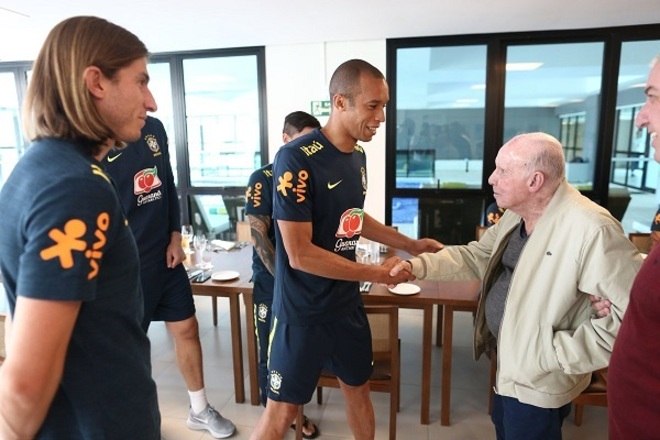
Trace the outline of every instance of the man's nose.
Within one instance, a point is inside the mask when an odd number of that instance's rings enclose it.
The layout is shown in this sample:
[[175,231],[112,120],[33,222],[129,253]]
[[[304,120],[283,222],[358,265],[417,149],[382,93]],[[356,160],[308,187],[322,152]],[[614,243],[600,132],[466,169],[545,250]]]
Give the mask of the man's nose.
[[645,104],[636,116],[635,119],[635,125],[639,128],[644,127],[648,123],[647,110],[646,104]]

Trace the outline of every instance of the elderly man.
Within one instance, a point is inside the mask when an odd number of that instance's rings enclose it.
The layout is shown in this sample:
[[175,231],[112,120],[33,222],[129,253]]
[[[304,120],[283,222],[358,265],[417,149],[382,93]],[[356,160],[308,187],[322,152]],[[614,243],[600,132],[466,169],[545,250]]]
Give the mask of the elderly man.
[[[660,356],[658,349],[657,336],[660,331],[660,271],[658,267],[660,260],[660,246],[655,245],[648,256],[633,285],[630,298],[630,305],[627,311],[616,342],[608,375],[609,413],[609,433],[611,439],[646,439],[657,438],[660,427],[660,420],[658,416],[658,403],[660,399],[660,374],[657,369]],[[660,163],[660,142],[657,137],[657,132],[660,128],[660,57],[656,57],[648,78],[646,90],[647,100],[638,115],[636,123],[641,127],[646,127],[651,135],[651,144],[654,149],[654,159]]]
[[[565,181],[563,147],[554,137],[543,133],[518,135],[503,146],[497,156],[495,170],[489,179],[498,206],[506,210],[499,222],[488,230],[480,241],[461,246],[454,246],[434,254],[425,254],[397,264],[391,272],[393,276],[404,270],[421,279],[483,279],[482,293],[475,321],[475,358],[497,346],[498,367],[494,407],[492,416],[498,439],[560,439],[562,421],[570,409],[570,402],[589,384],[590,372],[607,366],[621,320],[628,302],[628,294],[642,259],[625,235],[619,223],[604,209],[586,198]],[[612,305],[609,316],[594,319],[588,294],[609,299]]]

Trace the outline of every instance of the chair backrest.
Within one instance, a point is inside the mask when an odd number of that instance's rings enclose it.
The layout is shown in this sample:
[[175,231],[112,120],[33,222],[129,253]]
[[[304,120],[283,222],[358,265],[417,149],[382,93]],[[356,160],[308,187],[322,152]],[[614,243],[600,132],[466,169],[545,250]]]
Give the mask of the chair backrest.
[[488,229],[488,226],[478,225],[476,227],[475,233],[475,237],[477,241],[479,241]]
[[365,306],[365,310],[368,318],[372,336],[372,349],[374,356],[374,360],[387,359],[398,354],[398,307],[394,306]]
[[648,254],[650,250],[652,244],[651,235],[650,233],[629,233],[628,236],[630,240],[637,248],[640,252]]

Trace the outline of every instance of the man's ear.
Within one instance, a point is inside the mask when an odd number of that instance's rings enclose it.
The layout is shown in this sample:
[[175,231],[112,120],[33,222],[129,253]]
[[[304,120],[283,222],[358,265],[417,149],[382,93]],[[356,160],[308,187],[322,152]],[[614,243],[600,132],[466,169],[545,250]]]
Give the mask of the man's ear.
[[83,77],[86,86],[90,93],[96,98],[104,98],[106,89],[105,86],[105,77],[99,68],[95,66],[88,66],[83,73]]
[[528,185],[530,192],[536,192],[540,190],[543,186],[545,179],[544,174],[540,171],[534,171],[528,180]]
[[341,94],[338,93],[333,96],[332,101],[332,105],[333,107],[338,109],[339,110],[343,110],[346,108],[347,100],[345,96]]

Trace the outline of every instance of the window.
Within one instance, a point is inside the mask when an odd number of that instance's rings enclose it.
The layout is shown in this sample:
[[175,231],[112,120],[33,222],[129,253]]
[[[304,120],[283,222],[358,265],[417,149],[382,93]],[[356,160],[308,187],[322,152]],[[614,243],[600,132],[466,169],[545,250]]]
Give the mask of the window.
[[178,181],[176,151],[176,140],[174,124],[173,99],[172,96],[172,82],[170,74],[170,64],[162,62],[158,63],[152,62],[148,64],[148,70],[150,77],[149,87],[152,92],[158,108],[156,113],[153,116],[159,119],[164,125],[168,138],[168,149],[170,153],[170,160],[173,172],[175,182],[178,186]]
[[485,112],[486,45],[470,46],[461,46],[401,48],[396,51],[397,74],[396,87],[396,188],[482,188],[483,136]]
[[19,69],[11,72],[0,72],[0,188],[2,187],[18,160],[24,148],[24,140],[20,114],[19,100],[18,100],[16,75],[25,74]]
[[649,134],[645,128],[636,128],[635,119],[645,101],[644,90],[651,62],[660,51],[660,40],[648,40],[646,41],[624,41],[621,46],[619,73],[617,81],[616,106],[614,114],[614,130],[612,136],[612,145],[609,180],[609,200],[616,206],[621,206],[617,213],[626,231],[648,232],[659,202],[656,192],[660,175],[660,166],[653,158],[654,151],[650,144]]
[[[268,157],[266,140],[264,47],[259,47],[151,55],[149,67],[150,86],[159,110],[153,115],[162,121],[168,134],[170,158],[180,199],[183,223],[191,223],[213,235],[227,239],[233,239],[237,220],[241,219],[244,192],[250,173],[262,165],[261,158]],[[24,148],[20,118],[19,102],[25,92],[30,64],[0,64],[0,185],[4,181],[15,165]]]
[[505,99],[504,143],[518,133],[542,131],[557,137],[563,144],[567,165],[566,172],[568,181],[583,190],[592,189],[597,151],[597,136],[599,129],[604,43],[599,42],[522,45],[511,46],[507,49]]
[[[624,231],[643,230],[632,224],[648,224],[660,200],[658,195],[637,203],[640,194],[650,194],[659,184],[660,166],[653,161],[647,132],[634,127],[635,116],[644,101],[643,90],[652,57],[660,52],[660,25],[645,25],[613,28],[387,39],[388,70],[387,75],[391,89],[391,100],[387,117],[386,223],[396,225],[410,236],[431,234],[442,241],[459,240],[466,242],[473,237],[454,225],[484,222],[475,207],[486,206],[493,200],[491,187],[485,184],[494,167],[494,161],[500,147],[515,135],[523,132],[544,131],[556,137],[562,142],[566,159],[566,176],[570,183],[623,220]],[[464,127],[459,131],[470,143],[470,156],[462,168],[446,138],[449,131],[443,127],[455,120]],[[632,198],[630,209],[625,205]]]
[[183,61],[186,120],[191,185],[202,187],[245,187],[251,173],[260,162],[260,115],[257,60],[255,55],[188,59]]

